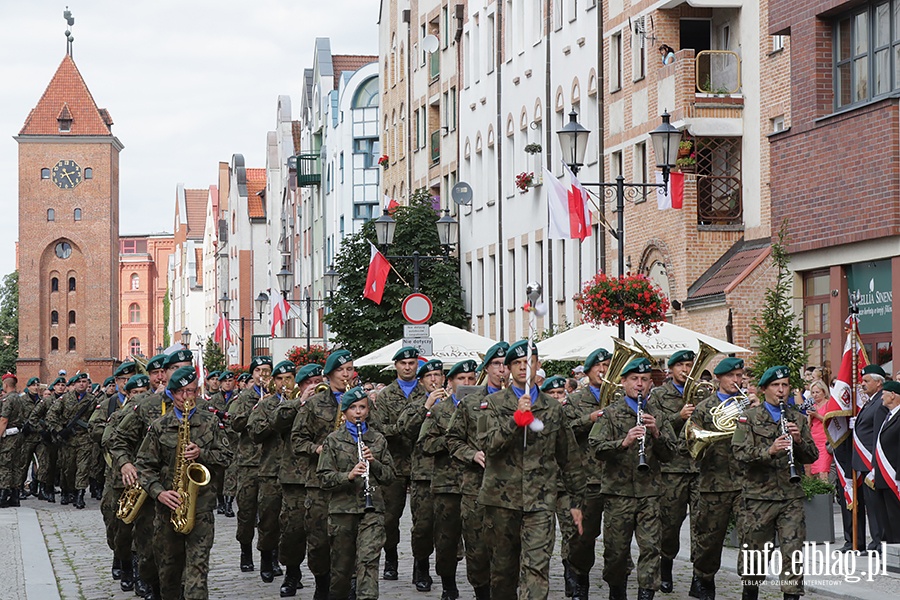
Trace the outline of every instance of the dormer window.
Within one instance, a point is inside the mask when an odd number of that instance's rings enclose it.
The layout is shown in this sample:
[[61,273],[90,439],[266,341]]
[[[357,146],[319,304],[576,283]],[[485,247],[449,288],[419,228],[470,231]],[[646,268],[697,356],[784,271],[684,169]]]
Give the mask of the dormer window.
[[67,104],[64,104],[57,118],[59,126],[59,132],[70,132],[72,123],[72,116],[68,108]]

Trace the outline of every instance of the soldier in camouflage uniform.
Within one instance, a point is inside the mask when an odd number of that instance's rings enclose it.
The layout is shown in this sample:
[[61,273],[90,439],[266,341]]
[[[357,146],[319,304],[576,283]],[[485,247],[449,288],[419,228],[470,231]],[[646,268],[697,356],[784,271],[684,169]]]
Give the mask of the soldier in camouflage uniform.
[[[393,465],[385,437],[367,426],[368,402],[366,393],[360,386],[343,393],[340,407],[345,417],[345,426],[327,436],[323,444],[317,467],[317,472],[324,490],[331,492],[328,502],[328,530],[331,552],[331,567],[329,599],[347,599],[351,591],[351,578],[356,577],[356,597],[360,600],[373,600],[379,598],[378,575],[378,563],[385,538],[384,523],[384,499],[381,490],[393,477]],[[371,507],[367,509],[366,484],[368,482]],[[359,444],[360,440],[363,445],[361,462]]]
[[461,487],[464,464],[454,459],[450,453],[446,434],[451,420],[458,407],[459,402],[456,393],[459,386],[475,384],[477,363],[471,359],[456,363],[447,374],[449,398],[439,399],[431,408],[422,427],[420,438],[423,453],[433,459],[433,469],[431,487],[434,514],[440,516],[434,523],[435,570],[442,583],[441,600],[455,600],[459,598],[456,573],[459,560],[458,551],[461,540],[462,527],[461,514]]
[[484,425],[481,415],[488,409],[487,395],[504,390],[510,373],[504,361],[508,346],[507,342],[499,342],[488,350],[480,368],[485,374],[487,383],[477,391],[471,392],[462,399],[453,414],[446,433],[447,449],[463,468],[460,489],[461,494],[460,507],[466,562],[467,580],[473,586],[477,600],[490,600],[490,557],[487,544],[483,537],[484,507],[477,500],[484,472],[485,456],[483,449],[483,432],[478,430],[479,422]]
[[327,530],[329,492],[323,488],[316,469],[326,436],[341,427],[340,401],[354,373],[352,358],[349,351],[341,349],[331,353],[326,361],[323,371],[330,389],[319,392],[309,398],[302,410],[298,410],[291,431],[291,450],[297,458],[299,472],[303,475],[306,492],[306,527],[308,550],[307,564],[315,579],[314,600],[327,600],[331,568],[328,529]]
[[25,436],[23,432],[33,407],[30,402],[14,389],[10,389],[10,379],[14,380],[15,376],[8,377],[4,374],[4,390],[7,392],[0,401],[0,509],[9,506],[16,507],[20,506],[20,492],[18,488],[18,468],[21,460],[20,455]]
[[406,505],[407,491],[410,485],[410,461],[411,445],[408,437],[401,432],[398,426],[400,415],[408,404],[422,404],[428,395],[416,377],[419,353],[415,347],[407,346],[398,350],[393,357],[397,379],[382,389],[371,409],[370,420],[371,426],[386,437],[395,466],[395,478],[383,491],[386,505],[385,516],[386,541],[384,548],[385,559],[383,576],[385,580],[398,580],[398,553],[397,548],[400,538],[399,522]]
[[[691,587],[693,595],[701,600],[715,598],[715,576],[721,565],[721,553],[732,515],[737,519],[737,529],[742,530],[740,521],[745,515],[740,506],[741,479],[744,469],[737,461],[728,442],[711,443],[697,459],[699,469],[698,482],[699,498],[697,504],[697,514],[701,516],[692,528],[696,538],[696,543],[693,552],[693,579]],[[718,383],[718,389],[704,400],[698,403],[691,417],[691,424],[704,430],[717,431],[711,412],[714,407],[735,402],[734,396],[739,395],[744,372],[744,361],[737,358],[725,358],[713,369]]]
[[420,384],[428,395],[423,402],[408,402],[399,417],[398,428],[405,435],[412,450],[410,496],[410,504],[412,520],[411,543],[414,562],[413,579],[417,591],[424,592],[430,591],[433,582],[430,572],[430,556],[434,549],[434,538],[435,508],[431,488],[431,480],[434,467],[433,458],[423,453],[420,436],[427,415],[437,401],[446,397],[446,392],[443,388],[444,378],[442,361],[432,359],[426,362],[420,367],[417,374]]
[[[589,458],[592,453],[588,444],[588,437],[601,412],[600,391],[611,361],[611,354],[604,348],[597,348],[587,356],[582,370],[588,379],[588,385],[567,397],[563,410],[569,421],[583,457],[588,458],[585,462],[586,470],[586,486],[583,508],[582,534],[567,539],[563,531],[562,556],[567,587],[576,600],[587,597],[590,571],[594,565],[596,540],[601,532],[603,509],[603,500],[601,466],[599,462]],[[560,514],[561,523],[565,515]]]
[[589,436],[589,442],[602,464],[604,515],[603,523],[604,553],[603,579],[609,584],[609,600],[625,600],[627,581],[631,571],[630,562],[632,537],[636,539],[639,548],[638,571],[639,600],[652,600],[660,582],[659,556],[660,530],[659,497],[660,493],[660,463],[671,460],[675,452],[674,434],[669,423],[653,415],[649,406],[643,409],[641,424],[637,424],[639,409],[651,386],[651,363],[642,357],[630,361],[622,370],[623,397],[600,412]]
[[69,382],[73,389],[68,392],[51,408],[47,418],[48,424],[69,451],[69,460],[68,469],[75,469],[64,474],[67,488],[71,494],[76,494],[72,503],[75,508],[81,509],[85,507],[84,497],[92,467],[91,461],[93,444],[88,431],[88,422],[94,405],[88,393],[88,373],[79,373],[71,378]]
[[[108,446],[114,468],[121,476],[123,487],[129,487],[138,481],[138,474],[134,464],[138,450],[151,423],[162,416],[171,412],[172,398],[166,394],[166,386],[171,374],[180,367],[193,365],[192,355],[189,351],[181,349],[169,355],[162,354],[151,357],[146,366],[151,388],[131,399],[131,410],[127,410],[111,434]],[[155,510],[146,502],[133,523],[133,550],[137,552],[139,573],[135,581],[135,591],[137,595],[152,598],[155,592],[158,596],[159,578],[154,544],[142,544],[138,541],[153,539]]]
[[41,399],[39,378],[33,377],[28,380],[24,391],[21,395],[23,400],[28,404],[30,408],[28,417],[22,431],[21,447],[19,453],[19,462],[17,466],[18,477],[16,485],[21,492],[20,497],[24,498],[30,495],[38,495],[38,480],[35,472],[30,481],[30,489],[26,489],[25,483],[28,478],[29,467],[31,466],[36,449],[41,440],[39,428],[32,426],[31,415],[40,404]]
[[698,508],[699,494],[697,465],[691,457],[683,433],[684,428],[694,411],[694,398],[684,398],[685,386],[696,356],[693,351],[683,350],[673,354],[666,362],[671,374],[671,380],[652,390],[648,402],[649,410],[661,419],[669,422],[676,437],[676,453],[672,460],[661,465],[661,484],[663,493],[660,499],[660,513],[667,516],[663,527],[660,551],[661,578],[660,591],[667,593],[673,592],[673,562],[680,548],[680,531],[690,505],[692,556],[696,539],[695,528],[699,515]]
[[288,359],[277,364],[272,371],[272,382],[274,386],[274,393],[268,393],[254,406],[248,418],[246,430],[252,441],[260,446],[260,465],[257,473],[260,495],[259,506],[259,533],[258,548],[260,552],[260,576],[264,583],[274,582],[274,569],[278,562],[276,554],[279,544],[279,523],[282,501],[282,490],[278,477],[285,448],[282,436],[270,426],[270,416],[276,407],[284,402],[295,384],[296,365]]
[[173,400],[172,410],[152,423],[137,454],[136,465],[142,487],[146,489],[156,513],[154,544],[156,548],[160,582],[159,597],[163,600],[206,600],[208,596],[209,555],[214,539],[214,526],[215,490],[209,485],[199,486],[195,501],[194,528],[187,534],[176,532],[170,522],[172,511],[180,506],[182,500],[174,485],[179,435],[183,419],[188,418],[190,426],[190,442],[184,447],[183,460],[208,466],[226,464],[232,456],[228,441],[217,418],[201,407],[195,407],[184,414],[185,402],[194,403],[198,389],[194,366],[180,367],[170,375],[166,392]]
[[[740,544],[744,549],[739,558],[739,570],[744,584],[742,600],[754,600],[758,599],[759,583],[766,578],[752,571],[760,569],[760,560],[754,565],[746,564],[746,551],[761,551],[766,543],[774,543],[776,533],[780,539],[780,551],[783,558],[782,566],[777,576],[783,581],[781,587],[785,600],[797,600],[804,594],[802,572],[795,574],[790,566],[791,557],[802,550],[806,534],[804,511],[805,494],[800,482],[790,483],[789,457],[792,453],[797,472],[802,473],[804,464],[812,464],[818,457],[818,450],[811,436],[807,421],[796,406],[786,405],[791,393],[789,368],[784,366],[775,366],[766,370],[760,378],[758,388],[765,394],[765,403],[749,409],[738,420],[731,444],[735,456],[744,469],[742,484],[742,512],[744,516]],[[787,429],[788,435],[782,435],[782,425]]]
[[[130,376],[136,373],[135,363],[131,361],[125,361],[116,368],[113,376],[107,377],[94,395],[94,406],[102,405],[112,410],[125,399],[124,386]],[[106,469],[105,452],[101,446],[100,439],[91,434],[92,446],[92,456],[91,461],[92,467],[90,481],[90,497],[101,501],[105,484],[105,473]],[[122,365],[130,365],[129,372],[125,375],[114,376],[119,373]],[[89,431],[92,429],[89,419]],[[93,414],[96,410],[90,414],[93,419]]]
[[[212,395],[209,401],[209,410],[218,417],[225,427],[226,434],[229,438],[231,448],[238,448],[239,435],[232,430],[228,417],[232,401],[238,397],[239,393],[235,390],[237,380],[233,372],[225,370],[219,373],[219,391]],[[233,461],[224,468],[217,466],[215,476],[222,484],[216,494],[221,494],[221,506],[217,507],[217,512],[229,518],[235,517],[233,504],[237,491],[237,461]]]
[[505,360],[512,373],[512,386],[487,397],[489,408],[480,415],[479,431],[484,431],[485,473],[478,501],[485,506],[484,538],[490,547],[491,583],[490,596],[496,598],[547,599],[549,590],[549,565],[555,537],[554,517],[558,485],[561,478],[572,501],[571,514],[577,528],[581,528],[581,503],[585,482],[583,464],[573,433],[566,420],[559,402],[540,392],[534,384],[534,374],[537,369],[537,350],[532,343],[529,366],[527,340],[520,340],[509,347]]
[[57,463],[58,449],[46,420],[50,408],[65,392],[66,382],[64,377],[59,377],[44,391],[41,401],[32,411],[29,421],[32,428],[40,434],[41,440],[35,451],[38,459],[37,479],[40,483],[39,498],[55,504],[55,487],[57,471]]
[[[235,458],[238,466],[237,525],[236,538],[241,547],[240,568],[241,572],[250,572],[254,570],[252,544],[256,527],[259,522],[260,537],[266,536],[266,545],[272,544],[273,539],[277,541],[277,514],[273,522],[270,514],[261,517],[261,503],[265,502],[260,489],[259,469],[261,460],[261,447],[253,441],[247,428],[250,412],[265,393],[265,387],[271,378],[272,360],[271,356],[254,356],[249,366],[253,382],[246,387],[233,402],[228,413],[228,420],[232,429],[239,437]],[[266,508],[271,512],[273,505],[267,503]]]

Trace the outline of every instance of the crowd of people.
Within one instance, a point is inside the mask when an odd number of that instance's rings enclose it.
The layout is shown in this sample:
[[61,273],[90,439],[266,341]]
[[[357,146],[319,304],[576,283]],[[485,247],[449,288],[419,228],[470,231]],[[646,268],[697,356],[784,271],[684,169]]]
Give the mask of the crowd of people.
[[[333,351],[322,366],[254,356],[247,373],[210,372],[201,390],[190,352],[183,349],[151,358],[144,364],[126,360],[99,386],[85,372],[44,385],[33,377],[19,393],[16,375],[4,375],[0,431],[0,506],[16,506],[27,495],[84,509],[86,491],[99,500],[113,561],[111,575],[123,589],[148,599],[207,599],[210,549],[213,545],[216,515],[236,517],[241,572],[256,571],[267,584],[282,576],[280,597],[292,597],[303,587],[302,562],[312,575],[314,600],[379,597],[379,579],[399,579],[400,521],[408,502],[411,515],[412,584],[419,593],[433,589],[432,560],[443,600],[459,599],[457,564],[465,557],[466,576],[478,599],[548,598],[551,555],[559,541],[567,596],[581,600],[590,597],[589,576],[602,538],[602,574],[611,600],[625,599],[629,579],[636,569],[639,600],[674,591],[673,568],[684,520],[690,515],[691,597],[714,599],[724,540],[733,526],[744,549],[757,550],[778,537],[784,557],[801,548],[805,538],[804,495],[797,473],[827,478],[836,451],[849,454],[840,464],[856,469],[873,484],[862,488],[858,548],[867,548],[866,515],[873,547],[897,540],[900,511],[895,474],[900,386],[875,365],[864,368],[863,383],[868,401],[855,421],[855,442],[832,450],[825,438],[821,416],[829,389],[811,372],[806,391],[791,390],[788,367],[773,365],[752,382],[741,358],[721,357],[710,374],[693,351],[678,351],[665,360],[665,382],[653,386],[654,364],[639,353],[623,357],[598,347],[573,374],[546,376],[533,343],[523,340],[491,346],[480,364],[468,359],[448,367],[405,346],[393,357],[396,379],[387,385],[360,382],[349,351]],[[786,570],[780,582],[785,599],[803,595],[803,574]],[[763,576],[743,568],[743,599],[756,599]],[[845,510],[846,551],[852,547],[850,511]],[[640,550],[635,565],[631,551],[633,539]]]

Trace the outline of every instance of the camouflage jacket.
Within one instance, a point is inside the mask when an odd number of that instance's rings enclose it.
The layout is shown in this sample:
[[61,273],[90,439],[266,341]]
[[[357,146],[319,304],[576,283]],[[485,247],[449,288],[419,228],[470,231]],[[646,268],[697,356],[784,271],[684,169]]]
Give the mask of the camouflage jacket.
[[588,386],[568,396],[562,409],[568,419],[583,457],[586,474],[586,483],[594,489],[602,484],[602,470],[599,461],[594,459],[588,443],[589,435],[594,424],[591,420],[591,414],[600,409],[600,404]]
[[[7,422],[6,429],[17,428],[21,430],[29,418],[34,406],[25,393],[11,393],[0,399],[0,418],[6,418]],[[20,431],[18,440],[25,437]]]
[[460,494],[464,465],[452,457],[450,453],[446,434],[453,416],[460,406],[454,404],[451,398],[446,398],[433,406],[423,428],[421,443],[422,450],[425,455],[433,458],[433,470],[431,480],[431,489],[433,493],[447,493]]
[[408,440],[408,445],[411,449],[410,474],[410,479],[417,481],[431,481],[434,468],[434,461],[433,456],[424,454],[422,448],[423,432],[427,431],[431,423],[430,412],[424,405],[425,398],[413,400],[411,393],[410,400],[401,412],[398,422],[398,428]]
[[297,466],[304,484],[308,487],[321,488],[322,484],[316,471],[319,459],[319,455],[316,451],[318,447],[323,445],[328,435],[335,431],[341,415],[337,399],[331,389],[317,393],[308,399],[302,410],[298,410],[296,417],[292,426],[290,437],[291,450],[298,459]]
[[[731,450],[744,469],[741,479],[743,497],[760,500],[781,500],[805,497],[805,493],[800,483],[789,483],[789,461],[787,452],[779,452],[774,456],[769,453],[769,449],[777,437],[782,436],[780,423],[774,422],[768,410],[762,405],[748,409],[739,419],[731,443]],[[801,441],[792,445],[796,472],[802,476],[804,464],[810,464],[818,460],[819,452],[811,436],[807,420],[795,406],[788,406],[783,417],[799,426]]]
[[[154,501],[162,491],[173,490],[180,422],[173,409],[152,423],[137,454],[135,465],[137,469],[140,483]],[[227,465],[232,458],[228,440],[217,418],[199,406],[189,418],[190,428],[190,440],[200,447],[201,451],[196,463],[202,464],[208,468]],[[196,512],[207,512],[213,510],[216,504],[216,485],[199,486],[196,508]]]
[[272,417],[275,410],[282,402],[281,397],[277,394],[271,394],[258,401],[252,409],[247,424],[247,429],[252,441],[260,446],[260,466],[258,474],[262,476],[277,477],[282,465],[282,459],[285,453],[284,441],[280,433],[272,429]]
[[97,402],[89,420],[89,432],[91,437],[94,442],[102,445],[102,440],[109,418],[127,404],[127,401],[120,405],[118,401],[118,395],[111,397],[103,397]]
[[690,455],[684,435],[684,426],[686,421],[680,417],[680,412],[685,404],[684,398],[671,381],[651,390],[647,404],[651,413],[669,422],[675,436],[676,452],[672,460],[660,466],[663,473],[698,473],[697,465]]
[[484,431],[484,442],[486,465],[482,486],[478,498],[480,504],[527,512],[556,511],[559,477],[563,481],[574,508],[580,508],[585,487],[583,464],[574,436],[558,401],[543,393],[539,393],[532,407],[533,416],[543,422],[543,430],[536,432],[527,427],[518,427],[513,416],[517,409],[518,401],[511,387],[501,391],[487,396],[488,409],[481,415],[484,425],[479,424],[478,431]]
[[[696,462],[699,469],[698,486],[699,492],[731,492],[741,490],[741,480],[744,470],[735,457],[730,444],[725,440],[711,443],[699,457]],[[691,418],[693,424],[705,430],[717,431],[711,413],[712,408],[722,403],[715,392],[702,401],[698,403]]]
[[132,410],[127,410],[111,435],[108,447],[112,460],[114,469],[120,471],[125,464],[134,463],[137,452],[150,425],[154,420],[171,411],[171,399],[163,392],[159,394],[148,391],[133,398],[126,406],[130,406]]
[[485,469],[474,461],[475,454],[484,448],[483,437],[484,432],[479,430],[479,423],[483,414],[487,411],[488,406],[487,397],[487,387],[483,386],[481,391],[473,392],[466,395],[453,412],[445,434],[447,450],[462,467],[462,473],[460,485],[460,493],[468,495],[478,495],[481,486]]
[[[658,439],[648,433],[645,437],[645,458],[649,469],[643,473],[636,470],[639,463],[639,443],[636,439],[628,448],[622,445],[628,431],[636,425],[636,414],[628,405],[623,397],[604,409],[591,430],[589,442],[601,464],[604,494],[629,497],[651,497],[660,495],[660,463],[670,460],[675,452],[674,434],[669,423],[661,419],[656,422],[660,433]],[[653,415],[652,409],[646,408],[645,412]]]
[[409,477],[411,472],[411,463],[410,458],[415,436],[411,438],[400,428],[399,421],[401,414],[409,404],[423,405],[428,395],[421,384],[417,384],[407,399],[396,380],[379,392],[374,408],[370,411],[369,422],[371,426],[387,438],[389,450],[395,463],[395,473],[397,477]]
[[109,449],[115,430],[126,414],[134,411],[131,410],[131,399],[118,408],[101,423],[97,423],[93,422],[95,416],[92,416],[92,437],[99,430],[100,436],[99,442],[103,451],[106,467],[106,482],[112,484],[113,489],[120,490],[124,490],[124,486],[119,472],[114,469]]
[[261,398],[255,386],[251,385],[242,391],[238,397],[232,400],[228,413],[228,419],[231,428],[239,437],[238,445],[235,451],[236,464],[240,467],[260,467],[262,458],[262,446],[253,440],[248,429],[248,423],[251,411]]
[[[91,439],[88,432],[88,422],[91,416],[91,412],[95,405],[90,394],[86,392],[79,398],[73,389],[65,394],[51,408],[48,414],[47,421],[52,431],[58,434],[65,430],[69,432],[67,444],[72,445],[91,444]],[[82,413],[80,418],[70,427],[68,426],[81,410],[85,402],[90,403],[88,410]]]
[[[349,473],[358,463],[358,445],[345,426],[337,431],[330,433],[324,441],[322,451],[317,464],[317,474],[323,489],[331,491],[328,507],[329,514],[363,514],[365,505],[364,478],[358,475],[352,482],[348,478]],[[393,463],[386,440],[383,435],[370,428],[362,437],[363,442],[371,450],[375,460],[369,463],[369,472],[370,486],[375,487],[372,491],[372,501],[376,512],[384,513],[384,500],[381,488],[392,481],[394,477]]]
[[49,433],[49,429],[46,420],[47,415],[50,408],[55,401],[55,397],[52,396],[47,398],[42,397],[38,403],[33,408],[28,418],[28,421],[32,429],[41,433]]
[[304,461],[298,461],[291,449],[291,432],[293,424],[299,411],[304,409],[306,402],[296,398],[281,403],[272,407],[268,417],[269,427],[282,437],[284,446],[282,452],[278,476],[280,483],[285,484],[304,485],[305,475],[299,470]]

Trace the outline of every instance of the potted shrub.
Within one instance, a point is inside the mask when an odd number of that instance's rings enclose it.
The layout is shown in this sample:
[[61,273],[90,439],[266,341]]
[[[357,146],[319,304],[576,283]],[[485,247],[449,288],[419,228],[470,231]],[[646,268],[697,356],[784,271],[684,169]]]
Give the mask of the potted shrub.
[[807,497],[804,504],[806,528],[806,541],[823,543],[827,542],[834,543],[834,529],[833,506],[835,490],[835,486],[828,482],[816,477],[803,476],[801,484]]
[[537,143],[530,143],[525,146],[524,151],[528,154],[532,154],[530,155],[537,154],[542,152],[542,148],[541,144]]

